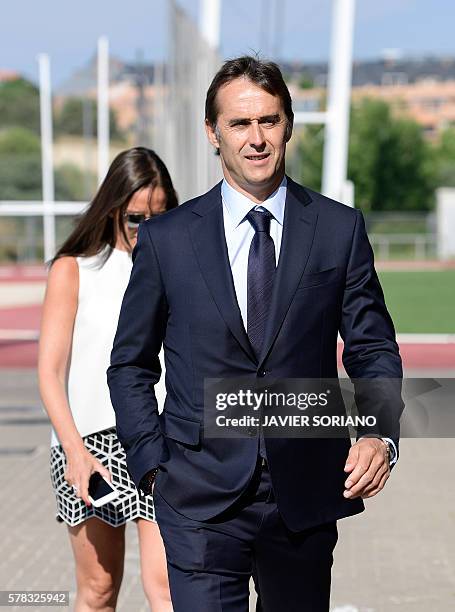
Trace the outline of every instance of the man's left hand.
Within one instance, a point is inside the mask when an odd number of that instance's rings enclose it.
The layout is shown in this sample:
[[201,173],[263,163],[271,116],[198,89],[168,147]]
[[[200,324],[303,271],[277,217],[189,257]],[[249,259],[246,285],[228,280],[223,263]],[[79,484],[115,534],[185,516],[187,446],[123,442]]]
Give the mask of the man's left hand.
[[350,473],[345,483],[346,489],[343,494],[346,498],[353,499],[357,497],[368,498],[372,497],[382,490],[390,474],[390,470],[388,454],[386,445],[384,441],[378,438],[362,438],[351,447],[345,467],[345,471]]

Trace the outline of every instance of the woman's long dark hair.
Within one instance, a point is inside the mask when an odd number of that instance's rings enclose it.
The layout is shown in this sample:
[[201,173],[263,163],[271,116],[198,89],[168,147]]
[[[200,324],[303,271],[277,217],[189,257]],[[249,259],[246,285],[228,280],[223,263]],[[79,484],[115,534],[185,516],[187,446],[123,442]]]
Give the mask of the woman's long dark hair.
[[166,201],[166,211],[178,206],[177,194],[174,189],[170,175],[165,165],[158,155],[153,150],[143,147],[135,147],[119,153],[111,164],[106,176],[89,206],[79,219],[75,228],[57,252],[51,263],[64,256],[92,256],[101,252],[106,246],[110,246],[107,256],[108,258],[120,232],[126,244],[130,244],[123,220],[123,215],[132,196],[138,191],[144,188],[161,187],[165,193]]

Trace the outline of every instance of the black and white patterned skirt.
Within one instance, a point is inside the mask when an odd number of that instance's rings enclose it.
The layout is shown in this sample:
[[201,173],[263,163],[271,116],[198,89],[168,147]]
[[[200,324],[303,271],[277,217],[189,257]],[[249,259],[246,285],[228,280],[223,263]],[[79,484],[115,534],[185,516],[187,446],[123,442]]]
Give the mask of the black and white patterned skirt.
[[131,520],[138,518],[155,521],[155,514],[152,496],[140,496],[127,470],[125,453],[117,437],[115,427],[83,437],[84,445],[110,472],[114,486],[118,489],[119,494],[116,499],[97,508],[92,505],[88,508],[83,501],[75,495],[72,488],[64,478],[66,467],[66,458],[61,446],[51,446],[51,479],[56,497],[57,506],[56,519],[60,522],[64,522],[71,526],[77,525],[94,516],[113,526],[120,526]]

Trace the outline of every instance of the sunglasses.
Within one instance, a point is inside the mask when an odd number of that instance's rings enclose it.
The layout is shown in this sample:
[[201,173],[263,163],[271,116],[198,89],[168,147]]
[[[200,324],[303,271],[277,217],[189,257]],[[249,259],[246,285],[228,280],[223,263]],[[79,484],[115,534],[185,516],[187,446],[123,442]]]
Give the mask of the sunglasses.
[[129,229],[137,229],[140,224],[141,223],[146,220],[164,213],[165,211],[151,215],[147,215],[138,213],[128,213],[127,211],[123,213],[123,217],[126,221],[127,225]]

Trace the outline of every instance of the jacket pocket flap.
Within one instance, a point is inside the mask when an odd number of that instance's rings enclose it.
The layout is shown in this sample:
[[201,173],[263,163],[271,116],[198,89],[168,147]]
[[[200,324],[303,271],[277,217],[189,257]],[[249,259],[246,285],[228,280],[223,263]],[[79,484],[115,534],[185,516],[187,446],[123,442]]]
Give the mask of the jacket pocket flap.
[[329,282],[334,280],[337,276],[337,267],[331,267],[331,268],[315,272],[303,274],[300,282],[298,286],[298,289],[310,287],[315,286]]
[[165,436],[186,444],[193,445],[198,445],[200,440],[200,435],[201,423],[198,421],[190,420],[176,415],[165,409],[162,413],[164,417],[163,422],[163,427]]

